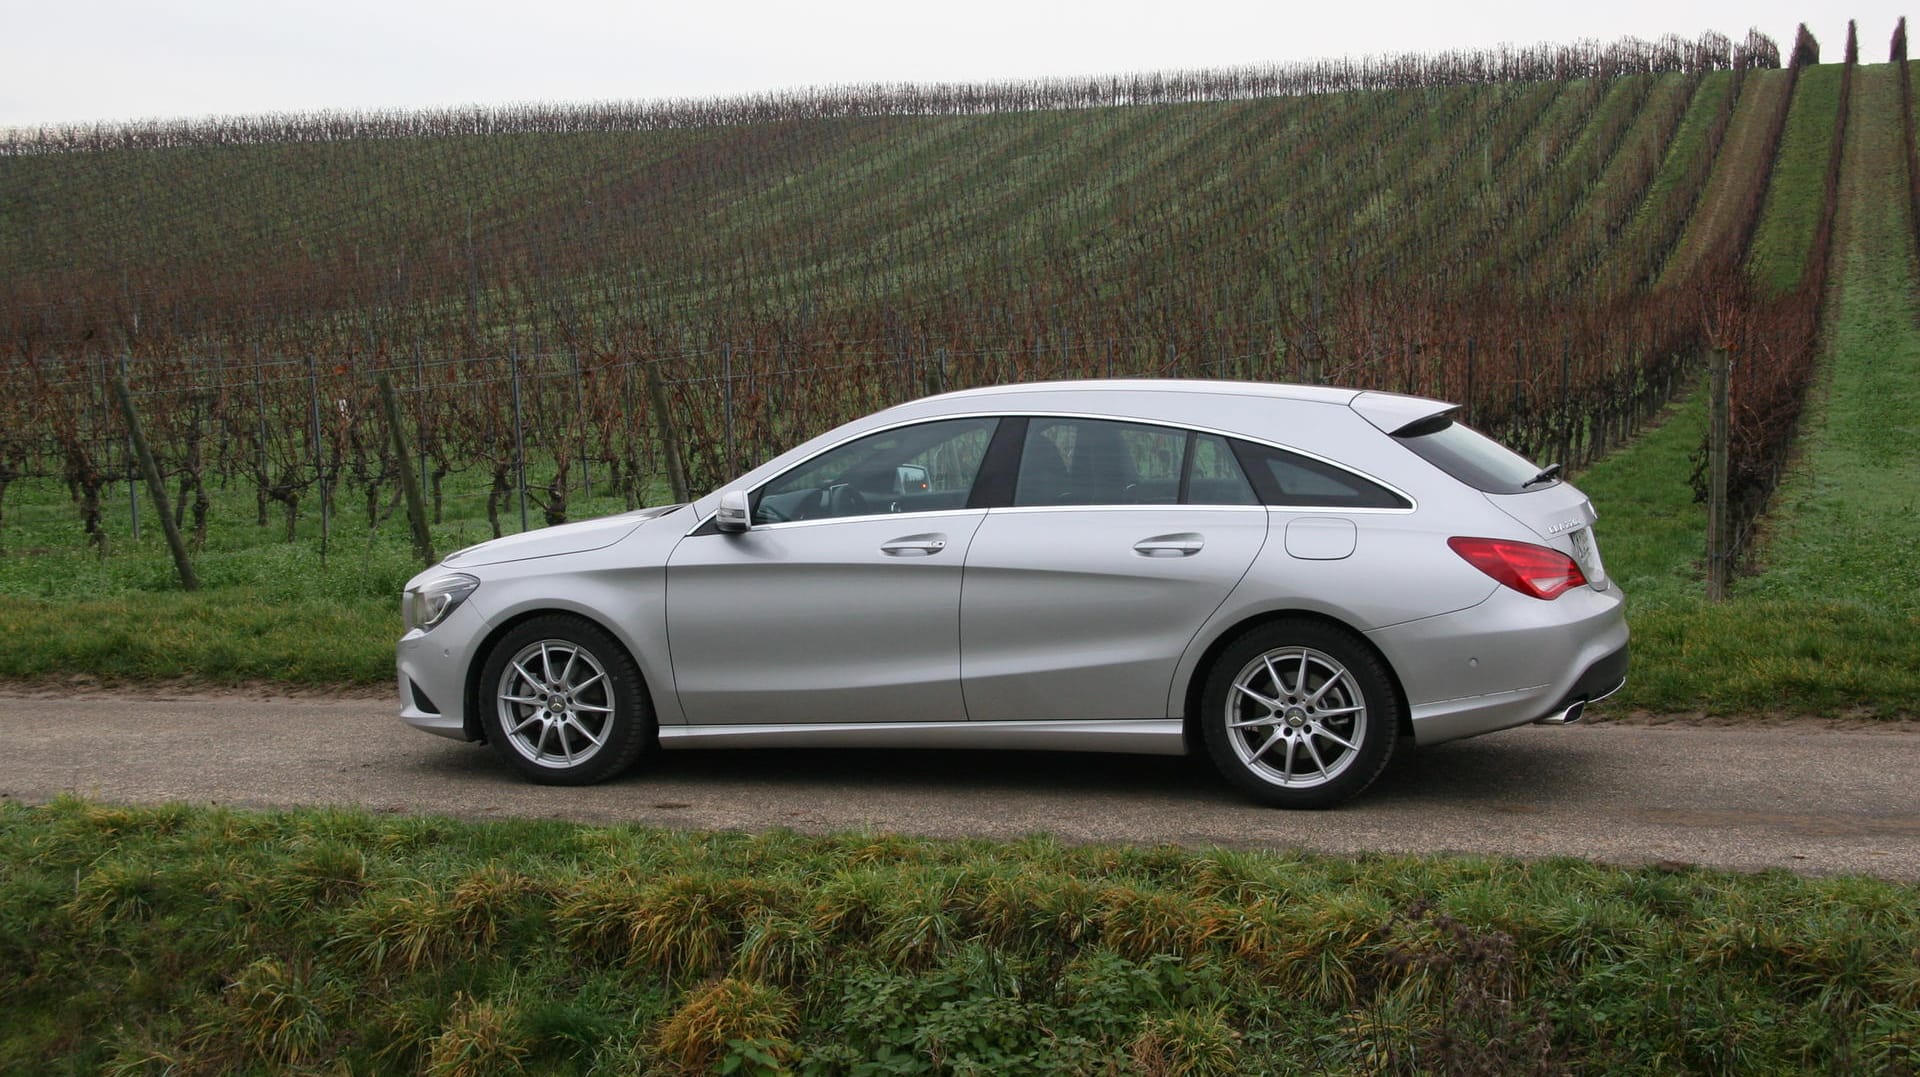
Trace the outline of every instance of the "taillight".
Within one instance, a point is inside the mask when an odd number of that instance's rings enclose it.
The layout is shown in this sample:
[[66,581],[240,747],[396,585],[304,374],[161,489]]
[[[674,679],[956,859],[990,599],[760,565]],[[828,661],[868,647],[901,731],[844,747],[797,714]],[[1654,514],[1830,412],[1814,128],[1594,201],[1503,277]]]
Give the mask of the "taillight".
[[1588,583],[1578,564],[1564,553],[1547,547],[1521,542],[1496,539],[1455,537],[1448,540],[1448,545],[1465,560],[1500,583],[1529,596],[1550,601],[1567,590]]

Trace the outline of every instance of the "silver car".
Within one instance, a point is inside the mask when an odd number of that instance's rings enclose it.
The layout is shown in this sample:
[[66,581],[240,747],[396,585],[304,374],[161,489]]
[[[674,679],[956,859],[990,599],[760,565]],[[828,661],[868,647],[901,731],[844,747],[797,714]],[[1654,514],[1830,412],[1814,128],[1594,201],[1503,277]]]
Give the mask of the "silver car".
[[724,747],[991,747],[1179,754],[1203,749],[1229,781],[1262,804],[1323,808],[1364,790],[1384,768],[1401,735],[1426,745],[1534,722],[1568,722],[1624,683],[1629,644],[1621,591],[1607,578],[1593,534],[1594,508],[1576,488],[1452,419],[1452,405],[1403,395],[1321,387],[1158,380],[1025,384],[945,394],[890,408],[825,433],[695,501],[510,536],[461,550],[408,582],[397,668],[403,720],[444,737],[487,741],[525,778],[579,785],[614,777],[657,749]]

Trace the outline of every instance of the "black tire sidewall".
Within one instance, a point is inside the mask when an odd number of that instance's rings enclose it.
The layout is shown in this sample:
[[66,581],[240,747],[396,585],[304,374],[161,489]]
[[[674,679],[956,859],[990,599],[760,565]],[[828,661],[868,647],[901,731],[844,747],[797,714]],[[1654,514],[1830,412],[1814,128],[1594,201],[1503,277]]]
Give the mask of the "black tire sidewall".
[[[624,647],[601,627],[580,617],[556,614],[539,616],[515,626],[494,643],[483,666],[477,692],[481,721],[491,747],[523,777],[538,784],[578,786],[605,781],[630,769],[644,752],[653,737],[653,718],[639,669]],[[541,639],[563,640],[587,650],[607,673],[615,711],[607,743],[586,762],[566,769],[544,767],[523,756],[508,740],[500,722],[497,697],[500,680],[512,656],[528,644]]]
[[[1229,645],[1214,662],[1201,697],[1199,721],[1203,742],[1216,769],[1239,790],[1266,806],[1309,809],[1332,807],[1368,788],[1385,767],[1393,750],[1399,726],[1399,702],[1385,665],[1371,649],[1343,629],[1312,621],[1283,620],[1259,626]],[[1233,735],[1227,726],[1226,704],[1233,680],[1241,669],[1262,654],[1285,647],[1305,647],[1321,651],[1348,668],[1365,702],[1367,727],[1357,758],[1341,773],[1323,785],[1301,788],[1278,786],[1262,778],[1239,759],[1230,741]]]

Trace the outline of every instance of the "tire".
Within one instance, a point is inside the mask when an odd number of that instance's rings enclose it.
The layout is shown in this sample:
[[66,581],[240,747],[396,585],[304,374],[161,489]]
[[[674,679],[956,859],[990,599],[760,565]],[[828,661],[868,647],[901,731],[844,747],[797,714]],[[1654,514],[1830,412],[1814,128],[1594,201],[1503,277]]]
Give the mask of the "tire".
[[552,785],[586,785],[606,780],[629,770],[653,740],[653,717],[637,664],[605,629],[578,617],[556,614],[537,617],[516,626],[498,641],[487,656],[479,684],[479,706],[488,741],[502,758],[528,781]]
[[1214,765],[1229,782],[1260,803],[1275,807],[1313,809],[1331,807],[1359,793],[1374,781],[1390,760],[1398,730],[1400,706],[1387,669],[1377,655],[1349,632],[1317,621],[1283,620],[1254,628],[1228,647],[1213,664],[1202,697],[1200,721],[1203,739]]

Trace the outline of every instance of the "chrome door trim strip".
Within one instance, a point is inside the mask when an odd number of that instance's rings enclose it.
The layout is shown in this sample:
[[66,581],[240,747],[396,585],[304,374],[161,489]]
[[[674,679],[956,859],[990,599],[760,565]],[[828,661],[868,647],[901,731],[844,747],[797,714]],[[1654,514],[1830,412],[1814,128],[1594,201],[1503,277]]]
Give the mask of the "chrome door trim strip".
[[1183,723],[1179,718],[1140,720],[1039,720],[971,722],[709,725],[663,726],[657,731],[662,749],[796,747],[1007,749],[1083,751],[1160,755],[1185,755]]

